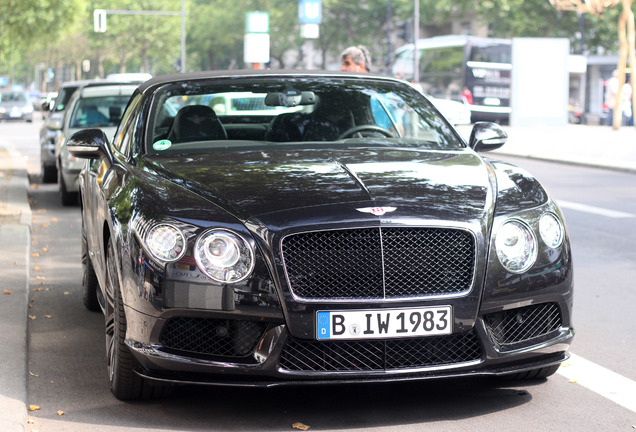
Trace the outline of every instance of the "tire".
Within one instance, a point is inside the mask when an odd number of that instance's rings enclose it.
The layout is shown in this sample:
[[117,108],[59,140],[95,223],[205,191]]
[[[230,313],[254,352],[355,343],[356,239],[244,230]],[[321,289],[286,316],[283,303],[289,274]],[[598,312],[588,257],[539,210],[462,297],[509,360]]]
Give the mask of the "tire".
[[97,295],[97,291],[99,288],[98,280],[96,275],[88,252],[88,248],[84,226],[82,221],[81,259],[83,274],[82,278],[83,298],[84,306],[91,311],[100,311],[100,306]]
[[61,202],[63,206],[68,206],[75,205],[78,200],[78,193],[68,191],[62,174],[60,169],[58,169],[58,177],[59,191]]
[[57,180],[57,167],[53,166],[42,165],[41,169],[42,175],[42,182],[45,183],[55,183]]
[[107,247],[106,278],[105,320],[106,346],[109,385],[111,391],[116,398],[122,400],[136,400],[147,399],[164,395],[164,387],[151,385],[141,377],[135,373],[137,363],[125,342],[127,323],[119,286],[116,267],[114,247],[110,240]]
[[535,369],[503,376],[507,380],[530,380],[547,378],[555,373],[559,368],[561,364],[555,364],[557,365],[548,366],[541,368]]

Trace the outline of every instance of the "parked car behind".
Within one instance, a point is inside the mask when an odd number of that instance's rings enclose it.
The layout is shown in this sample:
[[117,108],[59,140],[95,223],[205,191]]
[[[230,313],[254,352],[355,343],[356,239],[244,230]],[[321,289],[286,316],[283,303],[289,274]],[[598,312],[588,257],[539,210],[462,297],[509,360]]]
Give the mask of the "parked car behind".
[[34,107],[27,93],[23,91],[4,91],[0,93],[0,120],[24,120],[32,123]]
[[55,153],[58,132],[61,128],[61,122],[71,97],[75,91],[86,86],[91,86],[110,85],[119,83],[126,84],[139,84],[148,79],[152,75],[137,73],[124,73],[120,74],[110,74],[106,80],[90,80],[70,81],[62,83],[53,104],[44,105],[44,110],[49,112],[48,117],[40,130],[40,147],[41,169],[43,182],[50,183],[57,181],[57,165]]
[[[161,394],[161,384],[182,383],[253,386],[371,382],[493,375],[526,379],[551,376],[566,358],[574,332],[572,321],[573,279],[570,245],[560,209],[539,182],[524,170],[478,153],[502,147],[508,137],[497,124],[477,122],[467,143],[426,98],[407,83],[383,76],[337,72],[215,71],[159,77],[142,84],[133,95],[113,140],[99,128],[76,132],[67,144],[71,155],[94,160],[81,169],[82,253],[84,305],[104,313],[109,386],[118,399],[138,399]],[[247,110],[216,113],[213,106],[218,94]]]
[[112,140],[115,130],[119,123],[122,114],[133,92],[137,88],[137,84],[109,84],[101,80],[98,85],[87,85],[75,92],[68,102],[68,106],[62,119],[60,133],[57,137],[55,157],[58,176],[58,184],[61,201],[63,205],[70,205],[76,203],[78,188],[78,175],[84,161],[76,158],[69,154],[66,144],[67,139],[74,133],[81,129],[88,128],[99,128]]
[[45,183],[54,183],[57,179],[57,171],[55,153],[58,132],[61,128],[61,122],[69,101],[74,92],[79,88],[97,81],[91,80],[85,80],[81,81],[71,81],[62,83],[54,100],[43,106],[44,111],[49,113],[40,130],[40,152],[42,181]]

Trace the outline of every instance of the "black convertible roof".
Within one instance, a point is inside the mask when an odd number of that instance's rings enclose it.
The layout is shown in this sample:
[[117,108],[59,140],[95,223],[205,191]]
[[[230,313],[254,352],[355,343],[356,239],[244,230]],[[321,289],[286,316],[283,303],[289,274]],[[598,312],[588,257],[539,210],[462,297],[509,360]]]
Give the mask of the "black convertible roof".
[[139,91],[143,92],[148,88],[170,83],[211,78],[228,78],[251,77],[272,77],[276,76],[285,77],[303,76],[312,77],[349,77],[373,79],[384,79],[401,81],[384,75],[369,74],[367,73],[357,73],[338,71],[314,70],[309,71],[305,70],[259,70],[245,69],[243,70],[220,70],[173,74],[160,76],[155,77],[143,83],[139,86]]

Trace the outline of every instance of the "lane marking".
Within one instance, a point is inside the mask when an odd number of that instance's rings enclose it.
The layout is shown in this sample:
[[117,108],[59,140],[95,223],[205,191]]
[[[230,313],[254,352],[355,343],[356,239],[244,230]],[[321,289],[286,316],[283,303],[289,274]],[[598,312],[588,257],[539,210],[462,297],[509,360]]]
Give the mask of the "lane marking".
[[572,353],[570,359],[564,362],[558,370],[557,373],[565,377],[574,383],[575,382],[633,412],[636,413],[636,381],[631,380]]
[[558,200],[558,203],[560,207],[604,216],[612,218],[632,218],[636,217],[636,215],[624,212],[616,211],[588,205],[573,202]]

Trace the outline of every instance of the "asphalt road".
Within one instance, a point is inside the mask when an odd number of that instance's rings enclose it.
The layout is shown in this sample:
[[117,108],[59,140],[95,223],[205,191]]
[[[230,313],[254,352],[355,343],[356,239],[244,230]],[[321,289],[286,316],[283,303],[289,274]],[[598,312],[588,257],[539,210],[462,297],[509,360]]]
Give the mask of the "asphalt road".
[[[493,379],[449,380],[429,382],[373,385],[252,389],[182,387],[167,399],[133,403],[120,402],[109,394],[106,376],[103,317],[84,309],[81,298],[81,278],[79,238],[79,207],[61,207],[56,185],[38,184],[38,122],[32,125],[0,124],[0,133],[25,155],[33,180],[29,192],[33,214],[30,280],[31,286],[28,333],[27,404],[37,404],[41,409],[29,413],[32,422],[25,431],[139,431],[292,430],[293,423],[302,422],[313,430],[388,431],[482,431],[486,430],[521,431],[631,431],[636,426],[636,410],[611,396],[631,395],[636,377],[636,346],[633,331],[633,306],[636,302],[636,248],[636,175],[507,157],[537,176],[562,205],[570,232],[575,262],[575,326],[577,333],[572,346],[574,361],[549,379],[530,382],[504,382]],[[588,382],[607,381],[607,377],[619,377],[611,389],[603,391]],[[591,367],[575,369],[587,360],[593,362]]]

